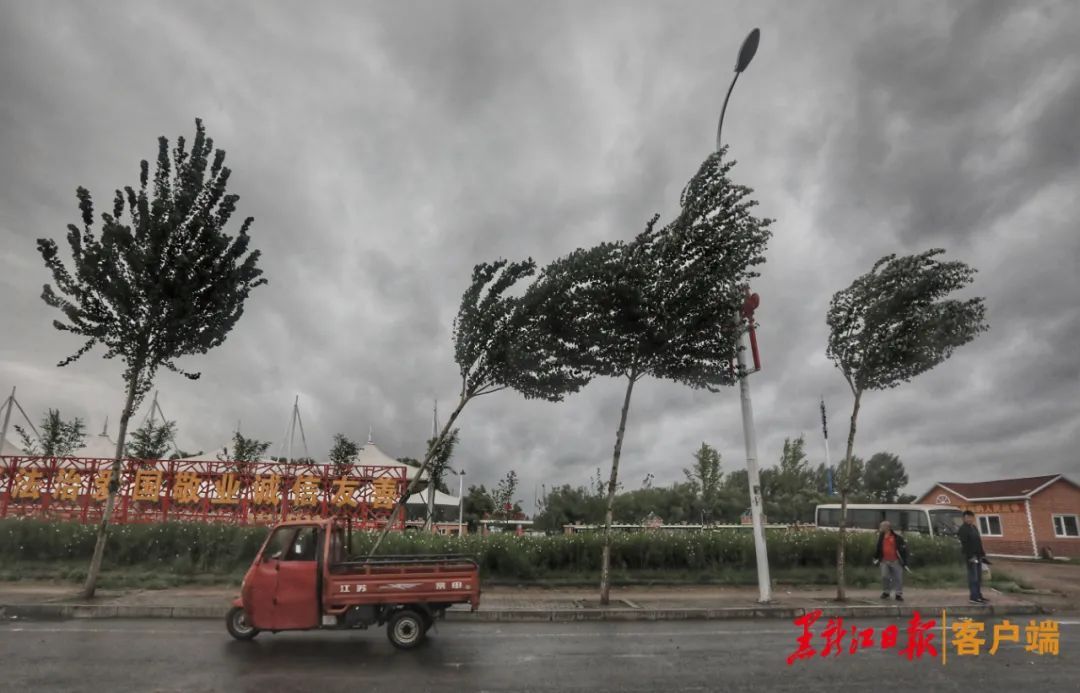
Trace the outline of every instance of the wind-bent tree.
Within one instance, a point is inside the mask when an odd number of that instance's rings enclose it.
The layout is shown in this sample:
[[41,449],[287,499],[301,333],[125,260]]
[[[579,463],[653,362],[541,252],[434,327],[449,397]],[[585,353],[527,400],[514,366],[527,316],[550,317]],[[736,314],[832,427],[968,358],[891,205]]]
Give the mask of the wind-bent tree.
[[175,421],[163,421],[158,425],[154,419],[148,419],[140,428],[135,430],[131,436],[131,443],[127,445],[127,457],[140,460],[163,460],[174,440],[177,426]]
[[758,274],[751,268],[763,262],[771,220],[754,217],[750,188],[732,183],[728,175],[735,162],[722,160],[727,148],[708,157],[682,193],[680,214],[668,226],[656,231],[657,215],[647,224],[646,230],[630,243],[614,242],[575,252],[548,265],[526,298],[542,305],[546,331],[561,359],[591,375],[625,379],[626,388],[617,428],[608,487],[601,578],[601,604],[609,603],[610,534],[620,458],[634,384],[648,376],[675,381],[696,388],[714,389],[736,383],[739,375],[731,364],[739,347],[740,328],[734,315],[743,303],[746,283]]
[[68,457],[83,446],[86,434],[83,421],[77,417],[69,421],[63,419],[59,410],[50,408],[41,419],[39,437],[33,437],[17,424],[14,427],[21,440],[23,449],[30,455],[48,457]]
[[336,473],[340,475],[347,473],[351,466],[356,461],[360,448],[358,444],[341,433],[336,433],[333,439],[333,445],[330,450],[328,455],[329,459],[333,466]]
[[[962,262],[938,260],[943,249],[932,249],[922,253],[906,256],[887,255],[876,262],[870,271],[833,296],[826,319],[829,330],[827,354],[844,376],[854,397],[844,464],[849,467],[853,456],[857,420],[863,394],[869,390],[884,390],[894,388],[931,369],[949,358],[956,348],[970,342],[980,333],[987,330],[984,299],[979,297],[965,299],[949,298],[953,293],[966,287],[973,281],[975,270]],[[837,600],[846,599],[844,568],[846,515],[849,473],[838,475],[842,507],[837,554]]]
[[72,258],[69,266],[61,257],[55,240],[40,238],[36,244],[55,283],[44,287],[43,301],[62,312],[64,320],[54,320],[54,327],[86,340],[78,351],[58,365],[67,366],[99,344],[105,348],[104,358],[120,358],[124,363],[125,395],[109,489],[83,594],[87,599],[94,594],[120,478],[128,424],[133,412],[149,390],[161,366],[195,380],[200,374],[182,371],[175,363],[179,357],[205,353],[223,342],[240,317],[251,290],[267,281],[258,267],[259,251],[249,251],[251,216],[245,219],[235,237],[224,231],[234,212],[239,196],[225,193],[231,170],[224,166],[225,151],[215,149],[199,119],[190,152],[181,136],[170,156],[167,138],[159,137],[155,176],[151,181],[148,161],[141,161],[139,189],[117,190],[110,211],[100,214],[100,229],[94,229],[94,208],[90,192],[81,186],[76,190],[83,226],[69,225],[67,239]]
[[529,302],[507,293],[521,280],[535,274],[536,264],[530,259],[518,262],[502,260],[474,265],[470,286],[464,292],[453,327],[454,357],[459,369],[461,384],[458,403],[436,437],[437,443],[429,447],[415,477],[391,512],[388,522],[369,553],[373,556],[392,527],[401,508],[423,483],[422,479],[465,406],[478,397],[509,389],[515,390],[528,399],[559,401],[566,395],[578,391],[590,378],[578,369],[559,360],[542,329],[543,321]]

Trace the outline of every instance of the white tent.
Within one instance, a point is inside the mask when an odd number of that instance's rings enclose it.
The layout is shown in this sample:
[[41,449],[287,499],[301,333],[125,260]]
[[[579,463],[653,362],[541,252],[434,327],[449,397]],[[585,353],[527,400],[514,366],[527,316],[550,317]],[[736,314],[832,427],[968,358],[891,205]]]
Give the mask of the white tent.
[[0,445],[0,455],[9,456],[22,456],[27,454],[20,446],[16,445],[6,438]]
[[416,478],[419,469],[410,465],[406,465],[392,458],[379,449],[369,437],[367,444],[360,450],[357,457],[356,464],[360,465],[405,467],[406,471],[406,480],[411,481]]
[[106,458],[113,459],[116,453],[116,442],[109,438],[106,434],[102,434],[91,436],[86,439],[84,445],[73,453],[75,457],[98,458]]
[[[459,507],[459,498],[435,490],[435,505],[438,507]],[[427,506],[428,502],[427,490],[423,490],[410,497],[406,504],[410,506]]]

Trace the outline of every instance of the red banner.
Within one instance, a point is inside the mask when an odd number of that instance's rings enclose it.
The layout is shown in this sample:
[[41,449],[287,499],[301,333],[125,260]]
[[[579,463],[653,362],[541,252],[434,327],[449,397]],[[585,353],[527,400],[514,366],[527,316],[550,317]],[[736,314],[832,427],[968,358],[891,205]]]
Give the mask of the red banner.
[[[123,460],[112,522],[121,523],[177,521],[223,522],[238,524],[272,524],[284,519],[351,517],[357,529],[384,527],[395,504],[407,487],[405,466],[351,466],[342,470],[332,466],[307,463],[241,463],[225,461]],[[0,517],[20,517],[77,521],[84,523],[100,521],[112,476],[113,459],[4,456],[0,458]]]

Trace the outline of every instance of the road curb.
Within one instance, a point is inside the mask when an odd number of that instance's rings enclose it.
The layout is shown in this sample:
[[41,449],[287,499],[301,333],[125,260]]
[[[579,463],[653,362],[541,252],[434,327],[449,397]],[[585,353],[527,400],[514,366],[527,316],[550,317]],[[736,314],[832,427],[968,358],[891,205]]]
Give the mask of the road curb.
[[[815,608],[764,606],[744,607],[655,609],[617,608],[603,609],[503,609],[468,611],[450,609],[446,614],[446,621],[499,622],[559,622],[618,621],[659,621],[765,619],[794,620]],[[37,604],[0,605],[0,619],[18,619],[223,619],[230,606],[97,605],[45,603]],[[847,618],[910,617],[915,610],[928,616],[939,614],[944,610],[956,617],[985,617],[1049,613],[1034,603],[980,606],[968,605],[946,606],[895,606],[889,605],[843,606],[821,605],[822,618]]]

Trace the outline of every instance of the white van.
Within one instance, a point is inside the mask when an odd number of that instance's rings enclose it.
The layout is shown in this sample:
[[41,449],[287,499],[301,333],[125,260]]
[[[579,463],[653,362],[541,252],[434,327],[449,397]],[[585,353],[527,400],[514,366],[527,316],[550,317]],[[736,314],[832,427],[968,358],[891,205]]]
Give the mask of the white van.
[[[917,505],[913,504],[847,504],[847,529],[863,531],[877,531],[881,522],[887,520],[891,523],[893,530],[900,532],[915,532],[931,536],[954,536],[962,521],[962,511],[956,507],[930,504]],[[841,504],[819,504],[815,511],[816,526],[822,529],[839,529]]]

